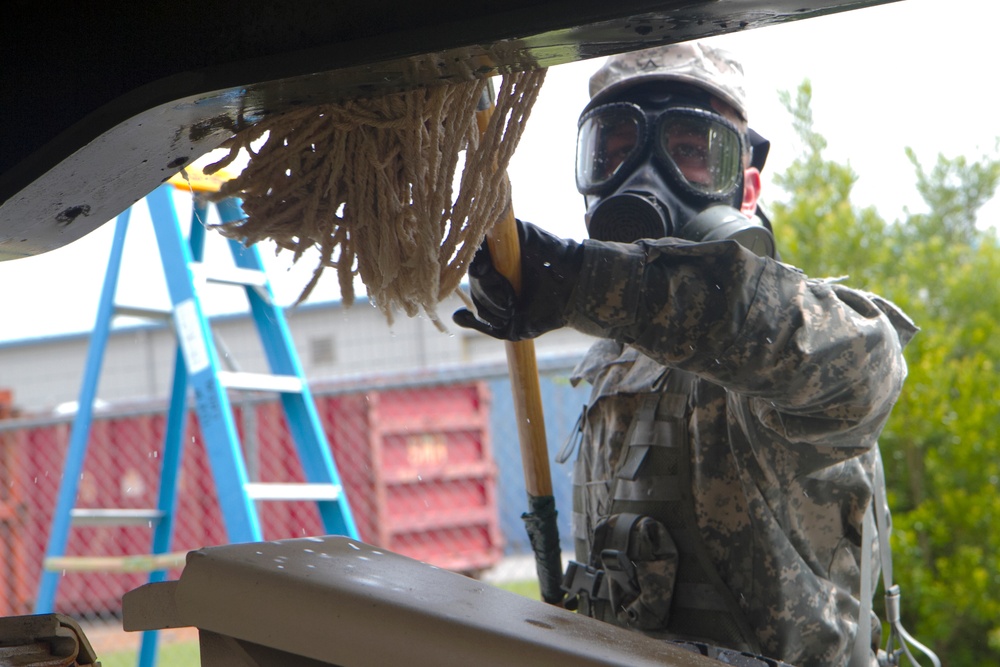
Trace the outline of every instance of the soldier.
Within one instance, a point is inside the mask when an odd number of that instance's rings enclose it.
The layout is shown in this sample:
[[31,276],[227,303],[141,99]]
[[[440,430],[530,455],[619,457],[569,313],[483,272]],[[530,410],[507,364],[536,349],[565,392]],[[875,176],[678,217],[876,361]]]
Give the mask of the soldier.
[[863,553],[878,553],[878,537],[863,528],[882,472],[877,440],[907,375],[902,350],[917,327],[888,301],[829,280],[816,280],[777,260],[768,222],[756,215],[764,146],[748,127],[741,66],[727,53],[703,44],[685,43],[611,57],[591,79],[591,100],[580,117],[576,171],[578,189],[586,197],[588,241],[559,239],[528,223],[519,222],[524,289],[518,297],[493,267],[485,244],[469,267],[470,287],[478,315],[462,309],[453,316],[457,324],[506,340],[528,339],[565,325],[600,338],[574,372],[573,383],[587,381],[593,388],[575,442],[573,529],[577,562],[572,563],[564,585],[582,613],[666,639],[716,646],[767,657],[749,664],[773,664],[776,659],[802,667],[875,665],[881,625],[870,610],[879,564],[875,555],[871,583],[862,587]]

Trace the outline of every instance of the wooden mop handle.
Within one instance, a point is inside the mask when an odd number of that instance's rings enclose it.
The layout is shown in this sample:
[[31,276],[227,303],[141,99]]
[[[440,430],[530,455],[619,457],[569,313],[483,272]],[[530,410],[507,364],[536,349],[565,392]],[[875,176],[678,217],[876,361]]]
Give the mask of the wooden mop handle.
[[[536,357],[533,340],[511,342],[506,340],[506,351],[527,494],[531,496],[552,496],[552,485]],[[487,233],[487,241],[495,268],[510,281],[516,293],[520,294],[522,286],[520,248],[517,226],[512,206],[508,206],[505,216]],[[488,107],[477,111],[477,121],[480,133],[484,133],[493,111],[492,98]]]
[[[506,352],[514,402],[526,488],[529,495],[539,497],[552,495],[552,486],[536,357],[533,340],[505,341]],[[514,213],[510,211],[494,228],[488,235],[487,239],[495,268],[510,280],[516,292],[520,293],[520,247]]]

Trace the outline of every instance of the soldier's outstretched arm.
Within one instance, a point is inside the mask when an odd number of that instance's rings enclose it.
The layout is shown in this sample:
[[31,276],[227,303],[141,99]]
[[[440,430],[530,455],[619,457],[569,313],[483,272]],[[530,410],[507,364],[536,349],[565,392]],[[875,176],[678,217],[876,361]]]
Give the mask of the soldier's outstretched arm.
[[810,279],[792,267],[751,253],[734,241],[691,243],[668,238],[625,245],[586,240],[580,272],[566,311],[567,324],[583,332],[629,344],[662,364],[686,370],[750,397],[761,422],[792,440],[822,439],[824,445],[871,446],[900,391],[907,370],[900,350],[917,330],[907,317],[887,301],[833,282]]

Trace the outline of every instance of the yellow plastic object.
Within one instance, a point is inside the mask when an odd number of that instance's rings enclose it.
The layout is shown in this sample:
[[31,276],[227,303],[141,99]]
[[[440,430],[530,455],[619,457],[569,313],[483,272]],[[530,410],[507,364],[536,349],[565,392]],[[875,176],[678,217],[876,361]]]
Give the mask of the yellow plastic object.
[[171,177],[168,182],[176,188],[185,192],[206,193],[214,193],[219,191],[223,183],[235,178],[235,174],[222,169],[210,175],[205,173],[198,167],[193,165]]

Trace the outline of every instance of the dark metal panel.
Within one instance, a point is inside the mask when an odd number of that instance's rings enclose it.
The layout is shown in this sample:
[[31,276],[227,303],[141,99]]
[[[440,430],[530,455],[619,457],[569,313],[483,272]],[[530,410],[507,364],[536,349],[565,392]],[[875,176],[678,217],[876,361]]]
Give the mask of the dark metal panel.
[[8,27],[0,53],[0,260],[33,255],[63,246],[108,221],[186,165],[216,147],[240,127],[296,106],[385,93],[522,69],[555,65],[643,47],[758,27],[884,3],[892,0],[605,0],[521,0],[466,2],[443,0],[272,3],[259,0],[220,0],[198,3],[97,3],[75,11],[51,13],[43,3],[20,3],[7,11]]

